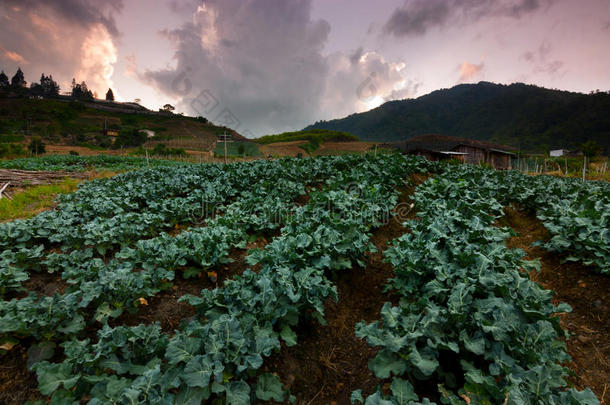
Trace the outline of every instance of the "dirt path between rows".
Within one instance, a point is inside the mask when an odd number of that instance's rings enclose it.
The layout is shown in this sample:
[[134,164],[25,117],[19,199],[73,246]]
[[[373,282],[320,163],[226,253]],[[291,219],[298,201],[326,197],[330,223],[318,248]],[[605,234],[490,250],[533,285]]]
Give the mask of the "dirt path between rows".
[[567,342],[567,348],[572,360],[567,366],[576,374],[568,379],[577,389],[591,388],[600,400],[602,405],[610,403],[610,277],[595,272],[593,268],[577,263],[561,263],[562,256],[530,245],[537,240],[548,240],[550,236],[542,224],[533,214],[521,211],[514,207],[508,207],[504,218],[500,221],[502,225],[509,226],[519,234],[507,240],[507,246],[511,248],[521,248],[526,252],[528,259],[540,259],[541,271],[532,273],[531,278],[542,286],[555,292],[554,303],[565,302],[572,306],[573,312],[561,315],[561,326],[570,333],[571,337]]
[[[338,302],[329,299],[325,306],[326,327],[310,321],[299,325],[297,345],[292,347],[283,346],[281,351],[265,361],[264,370],[278,375],[287,389],[295,396],[297,405],[344,405],[351,404],[350,397],[354,390],[361,389],[365,392],[372,392],[380,382],[369,369],[368,364],[379,350],[369,346],[365,341],[355,336],[355,325],[361,321],[371,322],[380,318],[380,311],[386,301],[398,304],[398,297],[389,293],[384,293],[383,289],[388,279],[394,276],[393,267],[383,261],[383,253],[387,248],[390,241],[408,232],[396,219],[392,218],[389,223],[373,231],[371,241],[379,252],[366,254],[365,267],[342,271],[333,281],[338,291]],[[399,203],[408,203],[415,187],[404,187],[399,190],[401,194]],[[421,184],[429,176],[411,176],[415,184]],[[408,218],[412,219],[416,216],[414,211],[409,213]]]

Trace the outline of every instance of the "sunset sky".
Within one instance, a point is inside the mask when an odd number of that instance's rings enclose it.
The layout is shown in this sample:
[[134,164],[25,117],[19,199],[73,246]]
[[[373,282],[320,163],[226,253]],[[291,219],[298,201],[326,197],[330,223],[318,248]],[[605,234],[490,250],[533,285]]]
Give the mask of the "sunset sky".
[[41,73],[52,74],[66,92],[73,77],[86,83],[102,97],[110,86],[119,100],[132,101],[137,98],[152,110],[170,102],[187,115],[202,115],[219,124],[226,124],[249,137],[303,128],[317,120],[335,118],[367,110],[389,100],[416,97],[440,88],[484,80],[500,83],[522,82],[574,91],[610,90],[610,0],[204,0],[0,0],[0,67],[10,78],[20,65],[28,82],[38,81]]

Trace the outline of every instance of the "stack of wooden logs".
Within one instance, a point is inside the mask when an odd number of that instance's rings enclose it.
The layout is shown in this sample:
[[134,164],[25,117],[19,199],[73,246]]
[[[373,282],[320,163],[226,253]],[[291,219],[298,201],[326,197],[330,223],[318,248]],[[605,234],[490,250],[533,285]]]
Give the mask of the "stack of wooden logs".
[[36,171],[10,170],[0,169],[0,188],[5,184],[10,182],[10,187],[20,187],[26,185],[40,185],[53,183],[62,181],[67,178],[88,178],[88,173],[55,171]]

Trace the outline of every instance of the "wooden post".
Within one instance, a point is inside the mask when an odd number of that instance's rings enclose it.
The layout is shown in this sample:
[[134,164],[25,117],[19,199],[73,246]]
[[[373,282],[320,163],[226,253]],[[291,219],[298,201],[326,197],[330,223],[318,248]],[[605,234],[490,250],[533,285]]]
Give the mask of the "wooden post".
[[145,150],[146,156],[147,167],[149,167],[149,160],[148,151],[147,149]]
[[226,131],[224,134],[224,164],[227,164],[227,140]]
[[567,157],[564,153],[565,170],[565,175],[568,176],[568,170]]
[[583,157],[583,169],[582,178],[584,182],[586,179],[586,171],[587,161],[587,157],[585,154]]
[[374,155],[376,158],[377,154],[377,144],[375,144],[375,150]]

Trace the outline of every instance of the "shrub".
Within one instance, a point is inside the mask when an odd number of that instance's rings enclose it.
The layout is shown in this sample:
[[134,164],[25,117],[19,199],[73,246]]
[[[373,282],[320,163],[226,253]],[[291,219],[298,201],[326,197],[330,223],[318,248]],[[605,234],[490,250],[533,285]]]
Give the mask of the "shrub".
[[40,137],[33,137],[29,145],[28,144],[28,149],[30,153],[36,155],[40,154],[44,154],[46,152],[45,147],[45,145]]

